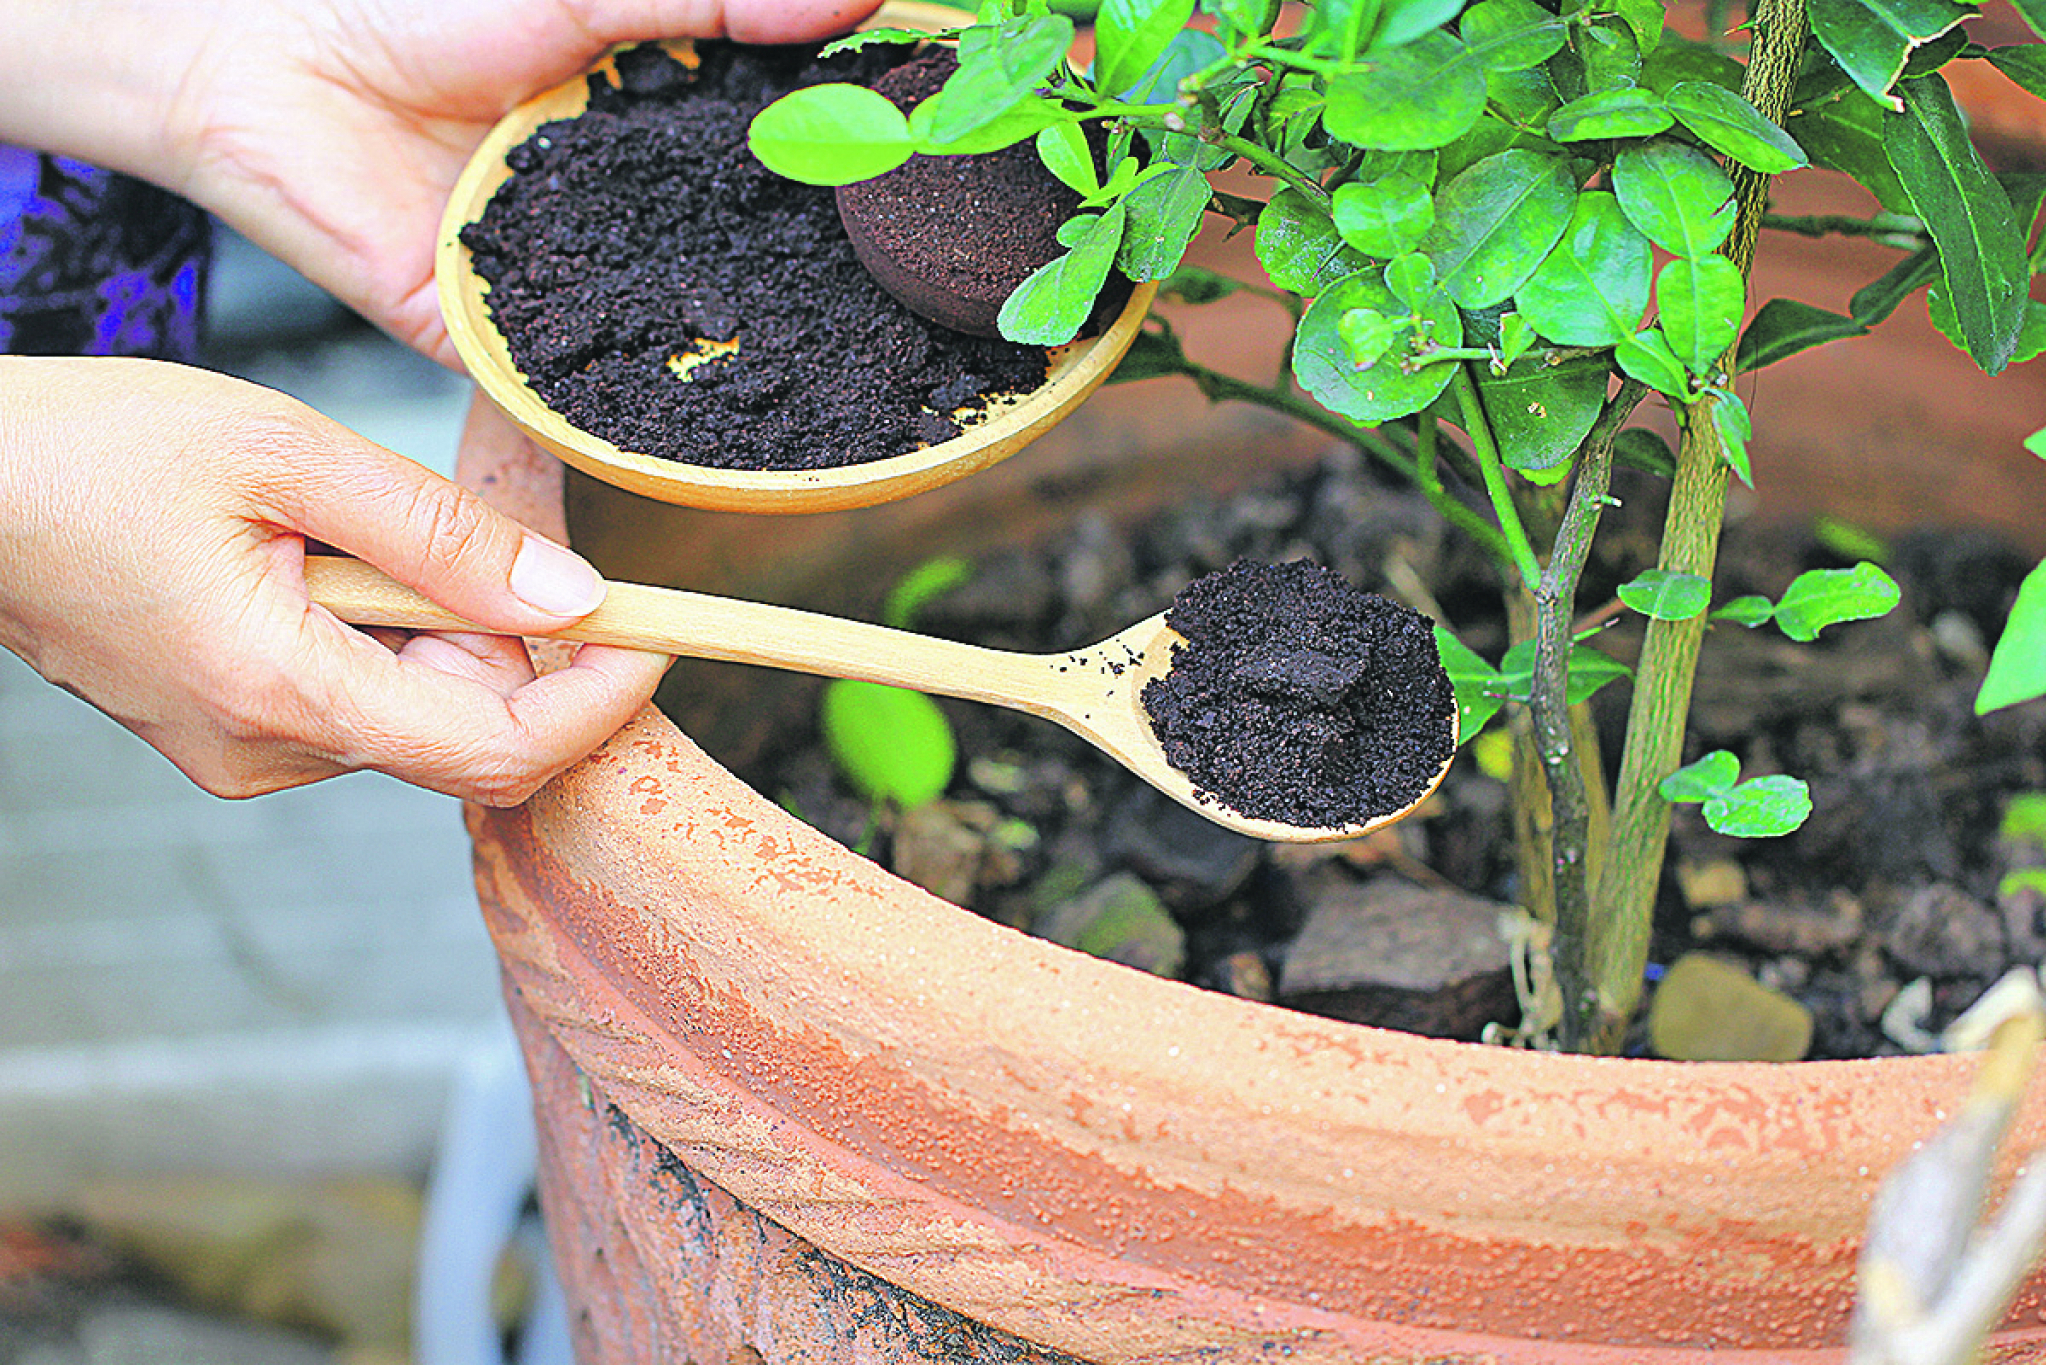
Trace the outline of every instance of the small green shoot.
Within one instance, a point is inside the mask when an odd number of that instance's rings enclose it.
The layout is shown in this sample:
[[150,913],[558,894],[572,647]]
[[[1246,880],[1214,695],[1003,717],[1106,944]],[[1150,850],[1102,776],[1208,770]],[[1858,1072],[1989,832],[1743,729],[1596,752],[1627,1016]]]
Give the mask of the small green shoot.
[[1657,569],[1645,571],[1616,591],[1620,600],[1631,608],[1655,619],[1673,621],[1689,619],[1705,611],[1710,603],[1711,586],[1709,580],[1699,575]]
[[1702,804],[1704,818],[1712,830],[1732,837],[1753,838],[1778,836],[1794,831],[1810,816],[1812,805],[1807,784],[1794,777],[1775,775],[1740,781],[1740,761],[1729,751],[1717,750],[1671,774],[1660,783],[1657,791],[1669,802]]
[[825,686],[819,719],[828,750],[844,774],[865,797],[906,809],[922,805],[944,794],[957,762],[957,746],[951,725],[933,700],[920,692],[864,681],[835,679]]
[[[950,722],[936,702],[921,692],[866,681],[835,679],[827,683],[820,702],[819,723],[828,752],[849,781],[871,801],[907,810],[936,799],[948,788],[957,766],[957,741]],[[925,604],[969,579],[972,566],[957,556],[939,556],[921,563],[900,578],[885,596],[880,613],[883,624],[909,630]]]
[[[1507,701],[1526,702],[1531,695],[1535,647],[1533,642],[1523,642],[1510,648],[1495,668],[1438,622],[1434,628],[1439,656],[1450,679],[1458,706],[1460,744],[1473,740]],[[1632,675],[1627,667],[1603,653],[1580,644],[1572,647],[1568,668],[1567,701],[1572,706],[1587,700],[1609,683]]]
[[1977,715],[2046,696],[2046,560],[2023,580],[2004,630],[1993,651],[1987,673],[1973,706]]
[[1848,569],[1813,569],[1799,575],[1776,604],[1759,595],[1737,597],[1712,613],[1713,619],[1755,628],[1773,619],[1786,636],[1801,643],[1810,643],[1829,625],[1884,616],[1901,600],[1901,590],[1892,578],[1875,564],[1864,561]]

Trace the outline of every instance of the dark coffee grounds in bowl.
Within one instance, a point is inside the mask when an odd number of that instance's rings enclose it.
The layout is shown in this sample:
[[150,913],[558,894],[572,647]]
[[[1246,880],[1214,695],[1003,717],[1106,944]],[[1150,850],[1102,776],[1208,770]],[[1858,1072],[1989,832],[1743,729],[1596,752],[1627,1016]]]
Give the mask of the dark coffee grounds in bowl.
[[1275,565],[1239,560],[1228,568],[1202,577],[1178,594],[1165,619],[1187,642],[1175,648],[1171,670],[1145,687],[1142,699],[1168,758],[1206,794],[1243,814],[1309,828],[1347,827],[1402,810],[1426,793],[1454,748],[1454,697],[1427,618],[1384,597],[1362,591],[1334,571],[1305,560]]
[[506,158],[514,172],[463,236],[515,365],[545,402],[577,427],[629,451],[715,468],[775,470],[831,468],[899,455],[960,434],[956,411],[984,408],[988,397],[1029,391],[1045,380],[1045,349],[959,334],[917,317],[884,293],[857,260],[840,224],[832,190],[784,180],[757,163],[745,141],[753,114],[791,89],[828,80],[872,81],[904,57],[901,49],[880,48],[819,60],[814,49],[759,48],[704,41],[693,69],[651,46],[618,57],[619,84],[592,76],[589,108],[576,118],[547,123]]

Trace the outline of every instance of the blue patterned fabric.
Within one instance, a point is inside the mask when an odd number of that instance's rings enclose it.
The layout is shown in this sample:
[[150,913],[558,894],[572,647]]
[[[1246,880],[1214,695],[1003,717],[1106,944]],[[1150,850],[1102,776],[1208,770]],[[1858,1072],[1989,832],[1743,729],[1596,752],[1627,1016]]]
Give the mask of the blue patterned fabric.
[[141,181],[66,158],[0,144],[0,353],[55,355],[126,355],[189,361],[196,359],[211,235],[208,217],[188,202]]

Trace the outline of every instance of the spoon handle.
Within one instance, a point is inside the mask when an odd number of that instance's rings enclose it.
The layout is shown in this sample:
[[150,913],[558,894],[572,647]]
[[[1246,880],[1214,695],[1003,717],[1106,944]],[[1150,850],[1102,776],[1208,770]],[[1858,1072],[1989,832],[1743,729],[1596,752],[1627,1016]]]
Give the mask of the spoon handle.
[[[604,602],[584,619],[546,638],[621,646],[674,655],[759,665],[814,674],[890,684],[1057,717],[1066,707],[1044,700],[1054,664],[1047,658],[986,648],[792,608],[647,585],[612,582]],[[337,556],[310,556],[305,563],[305,578],[313,600],[350,624],[412,629],[494,633],[444,608],[363,561]]]

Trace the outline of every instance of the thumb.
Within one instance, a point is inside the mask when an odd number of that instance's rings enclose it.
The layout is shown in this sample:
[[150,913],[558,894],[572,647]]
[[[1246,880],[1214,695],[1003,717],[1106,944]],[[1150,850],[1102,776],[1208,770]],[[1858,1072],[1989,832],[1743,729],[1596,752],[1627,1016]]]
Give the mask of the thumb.
[[300,446],[271,490],[285,525],[361,558],[452,611],[491,630],[511,634],[548,634],[588,614],[604,599],[607,584],[587,560],[495,510],[474,493],[414,462],[340,429],[316,451]]
[[[585,27],[609,42],[671,36],[728,37],[739,42],[761,44],[790,43],[819,39],[847,31],[878,8],[879,0],[671,0],[665,5],[645,6],[628,14],[625,7],[592,0],[574,0],[568,7]],[[646,17],[649,10],[656,16],[650,23]]]

